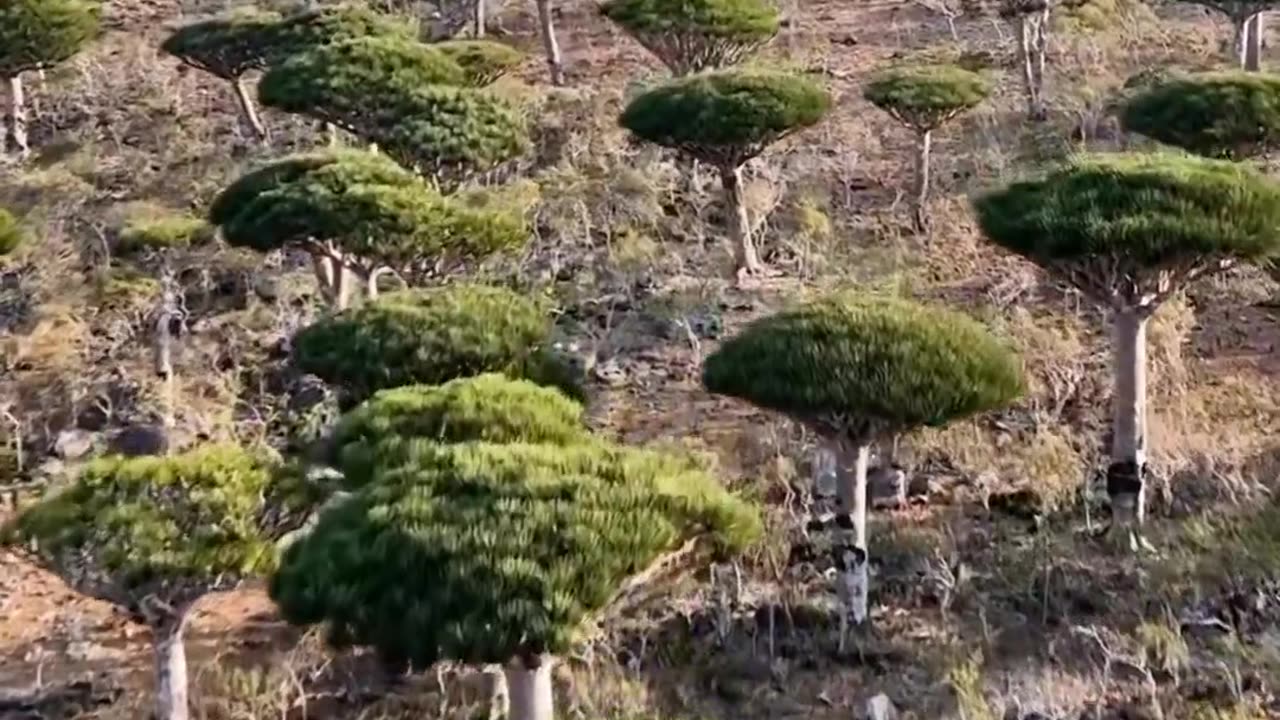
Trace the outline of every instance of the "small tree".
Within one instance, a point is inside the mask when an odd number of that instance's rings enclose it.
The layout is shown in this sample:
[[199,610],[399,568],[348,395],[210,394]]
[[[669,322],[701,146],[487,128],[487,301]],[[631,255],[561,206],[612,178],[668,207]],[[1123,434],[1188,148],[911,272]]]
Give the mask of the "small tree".
[[1260,70],[1262,36],[1263,32],[1263,13],[1280,7],[1280,3],[1275,0],[1187,0],[1192,3],[1224,14],[1231,20],[1234,30],[1233,46],[1238,66],[1242,69],[1250,71]]
[[269,590],[286,620],[303,626],[326,622],[332,644],[372,646],[389,664],[425,668],[441,660],[505,665],[513,720],[549,720],[553,717],[552,666],[625,589],[636,586],[665,556],[705,536],[722,552],[738,551],[758,535],[761,523],[755,510],[727,493],[714,478],[686,458],[596,444],[575,446],[466,444],[428,444],[320,517],[314,529],[287,549]]
[[99,26],[99,5],[91,0],[5,0],[0,6],[0,77],[7,81],[10,95],[10,126],[2,141],[7,145],[11,143],[23,159],[30,154],[27,126],[28,119],[22,73],[45,69],[64,62],[79,52],[86,43],[97,35]]
[[866,99],[886,112],[917,134],[916,172],[913,193],[913,219],[918,230],[924,230],[927,222],[926,209],[930,185],[930,160],[933,131],[960,114],[978,105],[989,95],[991,88],[989,81],[977,73],[949,65],[928,65],[890,69],[881,73],[871,81],[864,92]]
[[249,173],[232,184],[216,199],[209,214],[213,223],[221,226],[228,243],[264,252],[290,246],[300,247],[312,256],[320,288],[333,306],[341,310],[349,303],[349,275],[363,278],[369,298],[378,296],[378,277],[383,268],[397,271],[427,260],[435,262],[479,257],[521,245],[526,235],[522,221],[514,216],[471,208],[444,197],[385,157],[355,150],[294,155]]
[[8,255],[18,249],[26,241],[26,233],[16,218],[6,210],[0,208],[0,257]]
[[492,83],[518,66],[523,59],[523,54],[516,49],[502,43],[480,40],[447,40],[430,46],[455,62],[464,71],[464,84],[473,87],[483,87]]
[[779,30],[780,23],[776,7],[766,0],[609,0],[601,5],[601,12],[633,37],[667,66],[674,75],[681,76],[707,69],[723,68],[737,64],[770,42]]
[[1280,143],[1280,75],[1237,72],[1209,73],[1168,79],[1145,90],[1130,99],[1121,110],[1121,121],[1125,129],[1204,156],[1238,160],[1265,155]]
[[1047,61],[1050,15],[1054,0],[1000,0],[999,14],[1017,27],[1018,43],[1017,53],[1023,79],[1025,96],[1029,118],[1035,121],[1047,119],[1047,110],[1044,94],[1044,78]]
[[32,506],[4,528],[3,539],[14,548],[34,548],[35,560],[61,575],[75,590],[124,608],[152,629],[156,658],[157,692],[155,717],[159,720],[185,720],[189,717],[184,633],[194,604],[209,593],[227,590],[272,568],[276,556],[273,538],[300,496],[285,491],[289,484],[273,480],[274,462],[233,447],[214,446],[171,457],[107,458],[91,462],[70,486]]
[[467,83],[467,73],[445,53],[427,45],[392,38],[366,37],[319,46],[293,56],[269,70],[260,82],[259,95],[263,104],[288,112],[305,114],[336,125],[373,144],[396,161],[439,182],[452,183],[473,173],[486,171],[522,152],[528,143],[524,124],[512,108],[493,95],[458,86]]
[[535,0],[544,50],[549,68],[551,83],[556,86],[563,86],[566,81],[564,64],[555,29],[554,22],[552,0]]
[[1146,323],[1162,302],[1197,278],[1230,266],[1235,261],[1270,257],[1280,250],[1280,188],[1253,169],[1223,161],[1157,154],[1082,155],[1039,180],[1020,182],[975,201],[980,225],[992,241],[1035,262],[1112,311],[1114,376],[1111,463],[1106,476],[1116,534],[1136,548],[1143,542],[1138,529],[1144,518],[1148,432],[1146,424]]
[[453,285],[444,287],[391,293],[376,301],[319,321],[302,330],[295,338],[295,359],[300,368],[342,388],[350,400],[359,402],[379,390],[415,384],[436,385],[457,378],[497,371],[522,378],[544,369],[539,354],[546,349],[552,327],[547,308],[536,300],[507,289],[475,285]]
[[960,418],[1003,406],[1020,395],[1023,385],[1018,359],[976,322],[960,314],[899,299],[839,294],[758,320],[722,345],[704,364],[703,383],[710,392],[739,398],[763,408],[779,411],[812,429],[839,460],[839,481],[832,553],[838,573],[837,592],[843,604],[841,641],[848,621],[861,625],[867,617],[867,559],[866,486],[871,444],[920,426],[939,426]]
[[620,117],[620,124],[641,139],[678,150],[719,170],[725,195],[731,237],[735,250],[738,279],[766,272],[754,244],[742,186],[742,167],[772,144],[821,120],[830,107],[830,97],[822,88],[804,78],[774,72],[732,70],[698,74],[663,85],[634,99]]

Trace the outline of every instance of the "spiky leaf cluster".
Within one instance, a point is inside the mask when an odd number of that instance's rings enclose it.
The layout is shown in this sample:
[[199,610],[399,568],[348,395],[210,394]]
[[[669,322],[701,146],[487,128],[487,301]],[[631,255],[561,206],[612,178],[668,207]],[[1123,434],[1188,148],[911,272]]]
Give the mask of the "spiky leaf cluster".
[[235,80],[250,71],[267,68],[280,52],[276,42],[280,18],[278,14],[254,8],[238,10],[224,17],[213,18],[189,24],[177,30],[162,43],[161,48],[167,53],[176,57],[186,64],[226,80]]
[[497,371],[519,376],[525,362],[547,341],[552,326],[545,308],[533,299],[504,288],[462,284],[436,288],[400,292],[319,321],[301,331],[295,338],[295,358],[300,368],[342,388],[355,400],[364,399],[378,390],[416,384],[436,385],[453,379]]
[[152,594],[164,599],[196,596],[227,582],[272,569],[275,559],[274,544],[266,523],[269,502],[278,498],[273,483],[274,461],[232,446],[210,446],[172,457],[108,457],[91,462],[70,486],[49,496],[20,515],[6,528],[5,539],[11,542],[35,543],[42,560],[87,591],[126,604]]
[[983,75],[952,65],[920,65],[893,68],[883,71],[873,78],[864,91],[864,96],[868,101],[887,112],[900,122],[920,132],[934,129],[961,113],[980,104],[991,93],[991,83]]
[[668,83],[637,97],[627,106],[620,119],[621,125],[643,140],[680,150],[707,163],[737,166],[756,156],[771,144],[792,133],[818,123],[830,108],[830,98],[824,89],[804,78],[777,72],[754,70],[727,70],[695,75]]
[[609,0],[601,5],[601,13],[624,29],[678,75],[735,65],[765,45],[777,34],[780,24],[777,9],[766,0]]
[[288,621],[298,624],[328,623],[334,643],[374,646],[388,660],[424,667],[444,658],[469,663],[506,662],[516,657],[566,651],[587,619],[607,605],[624,581],[688,538],[708,533],[725,549],[739,549],[760,532],[759,516],[748,506],[727,494],[714,478],[688,459],[598,444],[571,445],[420,444],[415,453],[321,517],[313,531],[286,551],[269,591]]
[[1266,154],[1280,142],[1280,76],[1253,72],[1231,71],[1170,78],[1149,87],[1130,99],[1121,111],[1121,121],[1126,129],[1207,157],[1242,159]]
[[364,37],[396,37],[411,42],[416,34],[412,25],[394,17],[356,5],[345,4],[302,11],[288,16],[275,26],[272,45],[278,49],[278,60],[323,45]]
[[[1230,258],[1255,259],[1272,256],[1280,247],[1280,186],[1245,165],[1190,156],[1160,153],[1138,154],[1080,155],[1040,179],[1018,182],[974,201],[980,225],[991,241],[1050,269],[1082,270],[1071,275],[1073,281],[1103,302],[1132,285],[1165,271],[1187,273],[1204,264]],[[1089,263],[1099,264],[1098,272],[1089,271]]]
[[448,40],[431,45],[459,65],[465,73],[465,84],[472,87],[482,87],[492,83],[518,66],[523,60],[523,54],[511,46],[496,42],[483,40]]
[[71,57],[99,33],[100,5],[92,0],[4,0],[0,5],[0,78],[14,77],[22,73],[56,65]]
[[254,171],[232,184],[213,202],[211,219],[222,226],[228,243],[266,251],[297,242],[328,241],[345,254],[376,264],[399,266],[429,257],[460,258],[481,256],[520,245],[525,236],[522,220],[510,215],[474,209],[445,197],[382,155],[356,151],[336,151],[290,157]]
[[841,293],[757,320],[725,343],[706,362],[702,381],[710,392],[739,398],[761,407],[779,411],[823,431],[864,441],[883,433],[903,431],[918,426],[938,426],[962,417],[1002,406],[1019,396],[1024,388],[1019,360],[980,324],[961,314],[900,299]]
[[415,443],[455,443],[472,441],[564,445],[588,441],[589,433],[583,422],[583,407],[556,390],[493,373],[456,379],[442,385],[419,385],[383,390],[341,418],[328,443],[328,462],[341,470],[349,486],[362,486],[370,481],[375,468],[413,451]]
[[16,218],[8,211],[0,208],[0,258],[13,252],[25,242],[26,233]]

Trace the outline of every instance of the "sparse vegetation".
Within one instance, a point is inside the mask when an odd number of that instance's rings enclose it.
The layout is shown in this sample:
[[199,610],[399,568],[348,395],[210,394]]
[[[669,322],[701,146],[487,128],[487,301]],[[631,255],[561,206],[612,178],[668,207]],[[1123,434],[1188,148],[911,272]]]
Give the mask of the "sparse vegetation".
[[25,234],[19,222],[10,212],[0,209],[0,257],[10,254],[19,248],[25,240]]

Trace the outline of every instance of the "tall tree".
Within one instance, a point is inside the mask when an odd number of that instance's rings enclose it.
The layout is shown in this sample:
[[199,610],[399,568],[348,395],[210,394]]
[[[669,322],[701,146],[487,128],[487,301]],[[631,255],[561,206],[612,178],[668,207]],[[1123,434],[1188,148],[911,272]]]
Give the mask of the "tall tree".
[[912,204],[913,218],[917,230],[925,230],[927,223],[927,204],[930,187],[930,167],[933,132],[944,124],[985,100],[991,90],[991,83],[980,74],[950,65],[925,65],[892,68],[879,73],[866,87],[864,94],[867,100],[885,111],[916,134],[917,146]]
[[862,624],[868,616],[867,472],[873,443],[920,426],[940,426],[959,418],[1004,406],[1022,393],[1023,383],[1019,360],[978,323],[961,314],[900,299],[871,297],[842,293],[760,319],[723,344],[705,363],[702,382],[710,392],[739,398],[763,408],[781,412],[812,429],[838,459],[839,476],[835,517],[832,521],[834,564],[838,573],[836,588],[842,602],[841,633],[842,646],[848,623]]
[[94,0],[5,0],[0,6],[0,77],[7,82],[10,99],[8,132],[0,140],[3,144],[14,147],[22,159],[30,155],[27,107],[22,74],[31,71],[42,71],[66,61],[79,52],[86,43],[98,34],[100,7]]
[[1262,35],[1264,28],[1263,13],[1280,8],[1280,0],[1186,0],[1192,3],[1224,14],[1231,20],[1234,30],[1233,44],[1236,62],[1241,69],[1252,71],[1260,71]]
[[767,71],[726,70],[689,76],[664,84],[634,99],[619,118],[621,125],[643,140],[670,147],[719,169],[728,213],[729,234],[735,249],[736,269],[739,280],[768,272],[756,250],[742,186],[742,167],[784,137],[820,122],[830,107],[830,98],[824,89],[802,77]]
[[1148,434],[1146,418],[1146,331],[1148,319],[1165,300],[1198,278],[1231,266],[1235,261],[1267,258],[1280,252],[1280,187],[1253,169],[1224,161],[1158,154],[1081,155],[1041,179],[1019,182],[974,202],[982,229],[993,242],[1033,261],[1112,312],[1114,374],[1111,457],[1106,479],[1116,537],[1136,549],[1146,544],[1139,531],[1145,515]]
[[3,528],[3,541],[13,549],[35,548],[33,559],[62,576],[76,590],[124,609],[151,629],[156,658],[157,693],[154,717],[158,720],[185,720],[189,717],[187,665],[184,638],[193,606],[205,595],[234,588],[245,579],[259,576],[275,566],[275,535],[291,522],[290,509],[304,513],[307,500],[298,484],[276,480],[274,461],[230,446],[211,446],[168,458],[106,458],[91,462],[71,485],[46,497]]
[[522,219],[505,213],[474,209],[446,197],[384,156],[358,151],[329,151],[291,156],[254,170],[227,187],[215,200],[210,211],[211,222],[221,227],[228,243],[262,251],[298,246],[312,257],[320,289],[334,308],[343,309],[349,304],[352,277],[361,279],[371,300],[378,296],[378,276],[383,270],[402,271],[422,262],[442,263],[480,257],[521,245],[527,236]]
[[677,76],[736,65],[771,41],[778,32],[780,23],[776,7],[766,0],[609,0],[600,6],[602,14],[618,25],[658,58]]
[[1206,157],[1239,160],[1264,156],[1280,145],[1280,75],[1233,71],[1198,74],[1171,78],[1147,87],[1129,98],[1121,110],[1121,122],[1125,129]]
[[286,620],[299,625],[326,623],[332,644],[372,646],[389,664],[424,668],[442,660],[505,666],[513,720],[550,720],[554,717],[551,669],[621,592],[682,547],[710,546],[724,552],[738,551],[760,533],[757,511],[729,494],[701,466],[687,458],[596,443],[574,446],[488,443],[422,444],[320,517],[314,529],[288,547],[269,590]]

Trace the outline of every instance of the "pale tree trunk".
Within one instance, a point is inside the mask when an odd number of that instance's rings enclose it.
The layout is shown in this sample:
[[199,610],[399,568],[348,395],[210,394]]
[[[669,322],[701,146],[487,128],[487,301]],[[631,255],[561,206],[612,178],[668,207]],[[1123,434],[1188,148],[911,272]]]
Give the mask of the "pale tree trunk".
[[[863,625],[868,618],[868,559],[866,502],[867,498],[867,480],[870,452],[870,442],[860,440],[852,446],[846,441],[840,441],[837,471],[837,507],[833,527],[832,550],[837,571],[837,595],[841,604],[840,641],[842,650],[848,625]],[[850,475],[850,460],[854,466]]]
[[175,376],[172,358],[174,341],[173,324],[182,322],[182,311],[180,305],[178,283],[166,257],[161,273],[161,293],[156,311],[154,330],[154,366],[155,372],[161,383],[162,424],[168,436],[171,438],[176,425],[176,402]]
[[1146,412],[1146,326],[1148,315],[1147,308],[1125,308],[1116,312],[1113,322],[1114,348],[1113,432],[1110,461],[1107,476],[1107,488],[1111,503],[1114,532],[1136,549],[1141,542],[1139,529],[1145,518]]
[[245,123],[259,141],[266,141],[268,137],[267,131],[261,121],[254,102],[242,76],[232,81],[233,86],[242,117]]
[[162,624],[153,628],[155,653],[157,695],[156,700],[156,720],[189,720],[188,675],[184,639],[184,635],[188,614],[184,612],[178,617],[168,619]]
[[1261,70],[1261,55],[1264,32],[1264,13],[1256,13],[1247,20],[1245,26],[1245,34],[1246,40],[1243,56],[1243,66],[1245,70],[1255,72]]
[[554,715],[551,671],[554,664],[554,658],[550,656],[543,656],[535,659],[533,664],[517,659],[508,664],[504,669],[508,689],[510,705],[510,720],[553,720]]
[[916,230],[922,232],[927,229],[927,207],[930,188],[930,167],[932,134],[930,129],[919,132],[917,149],[915,184],[913,196],[913,220]]
[[565,85],[565,73],[559,45],[556,34],[551,4],[551,0],[536,0],[536,4],[545,52],[553,85],[560,86]]
[[10,116],[9,137],[6,142],[12,145],[20,158],[25,159],[30,156],[30,148],[28,136],[28,120],[26,102],[23,81],[20,76],[14,76],[9,79],[10,109]]
[[313,268],[321,294],[332,308],[340,311],[349,307],[356,274],[344,261],[340,255],[323,252],[311,252]]
[[1021,66],[1029,118],[1036,121],[1043,120],[1047,115],[1043,96],[1044,74],[1047,58],[1047,36],[1049,17],[1049,9],[1033,14],[1024,14],[1019,16],[1019,58]]
[[474,11],[474,24],[473,33],[475,38],[484,38],[486,33],[487,18],[486,17],[486,0],[475,0]]
[[724,191],[730,239],[734,246],[736,275],[740,278],[749,275],[762,275],[765,270],[751,237],[750,225],[742,183],[741,166],[725,165],[720,166],[721,179]]

